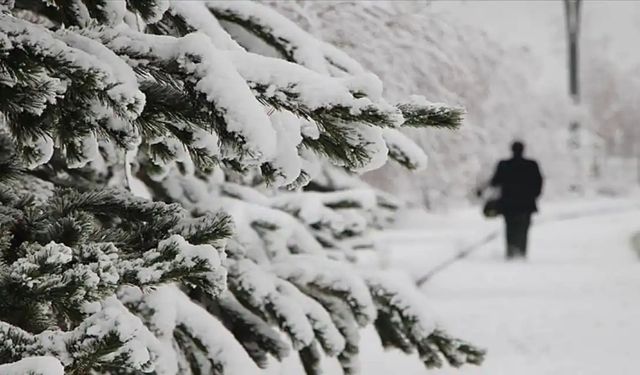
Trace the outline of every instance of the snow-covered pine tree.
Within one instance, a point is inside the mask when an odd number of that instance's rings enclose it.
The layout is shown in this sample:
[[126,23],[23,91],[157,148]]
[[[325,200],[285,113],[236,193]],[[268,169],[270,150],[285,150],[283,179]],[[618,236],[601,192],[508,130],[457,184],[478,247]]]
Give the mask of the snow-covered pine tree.
[[256,2],[137,0],[4,0],[0,14],[0,286],[0,374],[135,374],[249,374],[296,351],[307,374],[320,374],[322,357],[337,357],[346,374],[357,372],[358,328],[373,323],[384,345],[419,354],[426,367],[482,362],[483,352],[464,342],[447,336],[420,307],[420,295],[373,271],[362,271],[352,261],[357,248],[373,246],[368,236],[386,221],[395,202],[345,174],[378,168],[390,157],[410,169],[425,166],[426,155],[397,129],[401,127],[458,126],[461,110],[431,103],[420,97],[396,105],[385,102],[380,81],[341,51],[314,38],[269,8]]

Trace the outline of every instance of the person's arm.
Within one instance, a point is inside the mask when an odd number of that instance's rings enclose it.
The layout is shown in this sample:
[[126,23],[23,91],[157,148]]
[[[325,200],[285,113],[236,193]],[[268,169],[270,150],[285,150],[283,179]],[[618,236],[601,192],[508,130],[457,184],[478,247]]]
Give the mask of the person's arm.
[[497,164],[496,170],[491,180],[490,181],[490,186],[498,187],[499,186],[503,185],[504,179],[504,164],[502,161]]
[[475,192],[477,197],[481,198],[486,188],[498,186],[502,184],[502,176],[505,172],[502,172],[503,167],[502,166],[502,162],[499,162],[494,173],[491,178],[476,188]]
[[535,196],[536,198],[540,196],[542,191],[543,183],[543,178],[539,168],[538,162],[534,162],[534,188]]

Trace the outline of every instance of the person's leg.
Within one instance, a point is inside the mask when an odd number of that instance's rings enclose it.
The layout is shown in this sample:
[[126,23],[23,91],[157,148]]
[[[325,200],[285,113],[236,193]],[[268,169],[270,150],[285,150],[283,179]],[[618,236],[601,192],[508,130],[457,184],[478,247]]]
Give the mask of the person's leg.
[[527,213],[528,214],[523,214],[522,219],[522,235],[520,245],[521,256],[524,258],[527,256],[528,238],[528,234],[531,222],[531,214]]
[[507,259],[519,258],[524,257],[526,244],[527,216],[522,214],[512,214],[510,215],[505,215],[507,251]]
[[514,258],[517,254],[517,221],[515,217],[511,215],[504,215],[505,224],[506,240],[506,258],[510,259]]

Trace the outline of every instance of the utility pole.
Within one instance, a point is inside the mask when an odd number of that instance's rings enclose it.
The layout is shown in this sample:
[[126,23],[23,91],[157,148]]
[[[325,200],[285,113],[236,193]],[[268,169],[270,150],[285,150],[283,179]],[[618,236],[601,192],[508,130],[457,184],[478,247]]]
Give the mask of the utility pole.
[[[568,52],[569,94],[573,102],[574,110],[572,116],[576,116],[580,103],[579,68],[579,50],[580,12],[581,0],[564,0],[565,9],[566,29],[568,41]],[[580,132],[581,134],[580,124],[577,118],[573,117],[569,125],[569,147],[573,149],[574,159],[579,175],[576,177],[582,178],[582,165],[578,151],[581,147]],[[580,183],[576,182],[572,187],[573,191],[581,189]]]
[[578,43],[580,27],[580,12],[581,0],[564,0],[565,8],[566,25],[568,40],[568,57],[569,79],[569,92],[574,104],[578,105],[580,103],[579,80],[579,68],[578,64],[579,58],[579,54]]

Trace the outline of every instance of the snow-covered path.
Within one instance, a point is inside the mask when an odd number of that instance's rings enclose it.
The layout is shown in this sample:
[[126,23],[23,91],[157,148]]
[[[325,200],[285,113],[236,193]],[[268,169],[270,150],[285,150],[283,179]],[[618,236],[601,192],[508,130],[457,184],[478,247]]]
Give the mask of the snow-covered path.
[[[485,364],[479,368],[450,369],[428,372],[435,374],[531,375],[634,375],[640,373],[640,357],[638,350],[640,331],[640,260],[630,248],[630,235],[640,229],[640,211],[629,211],[540,224],[532,229],[529,261],[520,263],[502,261],[502,241],[494,241],[440,273],[423,286],[423,290],[435,310],[451,332],[487,348],[489,352]],[[365,374],[426,374],[415,359],[403,359],[401,355],[387,353],[378,360],[368,354],[363,367]],[[393,264],[402,266],[403,255],[394,254]],[[416,269],[408,266],[408,271],[415,275]],[[419,262],[414,259],[406,265]]]
[[640,262],[630,249],[629,240],[632,233],[640,228],[640,213],[609,215],[544,224],[533,229],[530,260],[525,263],[508,263],[496,261],[502,257],[501,244],[493,244],[435,277],[423,289],[434,306],[461,335],[486,346],[490,352],[485,365],[479,369],[469,369],[463,374],[531,374],[630,375],[640,373],[640,356],[638,352],[638,337],[640,333]]

